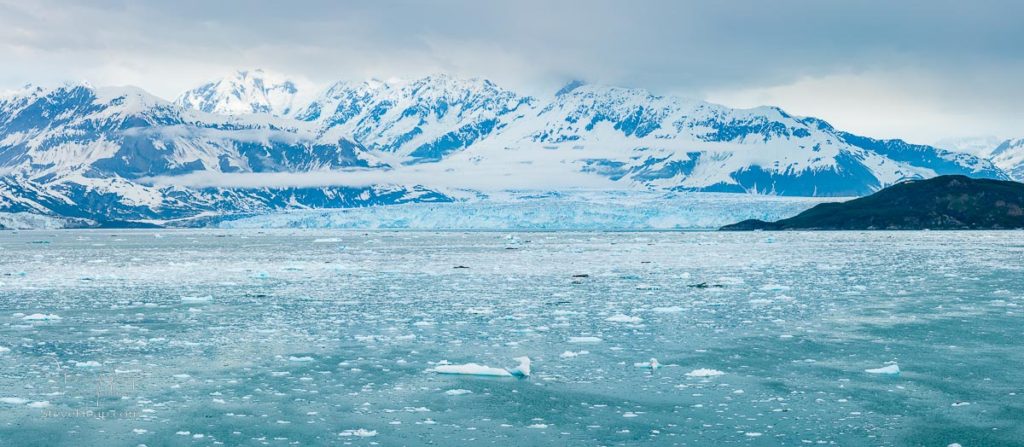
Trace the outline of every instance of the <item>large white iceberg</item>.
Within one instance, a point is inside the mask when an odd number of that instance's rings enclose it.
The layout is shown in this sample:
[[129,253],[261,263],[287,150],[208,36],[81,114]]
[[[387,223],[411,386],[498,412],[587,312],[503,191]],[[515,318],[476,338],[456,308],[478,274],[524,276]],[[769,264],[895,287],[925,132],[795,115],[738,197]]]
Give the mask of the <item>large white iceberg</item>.
[[441,374],[468,375],[502,377],[528,377],[531,373],[531,361],[528,357],[524,356],[513,359],[519,362],[518,366],[511,368],[499,368],[482,365],[476,363],[456,364],[440,364],[429,371]]

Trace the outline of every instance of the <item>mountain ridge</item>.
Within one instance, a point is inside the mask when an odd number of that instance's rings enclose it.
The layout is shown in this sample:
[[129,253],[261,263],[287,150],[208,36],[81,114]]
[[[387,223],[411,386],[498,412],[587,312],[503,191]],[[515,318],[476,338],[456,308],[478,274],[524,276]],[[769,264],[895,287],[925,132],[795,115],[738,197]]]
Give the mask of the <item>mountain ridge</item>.
[[[657,95],[641,89],[571,83],[552,98],[540,99],[505,89],[486,79],[436,75],[418,79],[335,83],[304,105],[297,105],[290,89],[288,101],[272,101],[266,88],[290,84],[286,78],[258,84],[254,72],[243,72],[189,91],[171,103],[133,87],[96,88],[82,82],[49,89],[34,87],[0,97],[0,212],[25,210],[93,219],[174,220],[209,214],[259,213],[275,209],[350,206],[458,199],[459,179],[509,180],[543,189],[555,179],[612,189],[731,192],[804,196],[861,196],[902,180],[954,173],[1005,179],[1007,174],[981,158],[899,140],[876,140],[839,131],[821,119],[791,116],[777,107],[734,109],[711,103]],[[381,174],[376,182],[317,187],[205,187],[146,183],[148,178],[172,179],[184,175],[329,174],[343,179],[352,169]],[[217,94],[193,96],[198,90]]]

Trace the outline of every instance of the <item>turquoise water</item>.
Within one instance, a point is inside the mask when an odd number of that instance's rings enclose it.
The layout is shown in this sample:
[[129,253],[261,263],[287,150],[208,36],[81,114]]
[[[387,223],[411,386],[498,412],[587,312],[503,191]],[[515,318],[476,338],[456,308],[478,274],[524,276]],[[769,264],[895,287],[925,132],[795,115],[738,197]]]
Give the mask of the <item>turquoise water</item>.
[[[687,445],[935,445],[992,446],[1024,444],[1024,239],[1021,232],[779,233],[455,233],[321,231],[149,231],[0,232],[0,445]],[[532,359],[532,374],[527,378],[444,375],[431,371],[442,361],[512,368],[521,355]],[[865,372],[896,363],[899,375]],[[660,368],[641,367],[655,357]]]

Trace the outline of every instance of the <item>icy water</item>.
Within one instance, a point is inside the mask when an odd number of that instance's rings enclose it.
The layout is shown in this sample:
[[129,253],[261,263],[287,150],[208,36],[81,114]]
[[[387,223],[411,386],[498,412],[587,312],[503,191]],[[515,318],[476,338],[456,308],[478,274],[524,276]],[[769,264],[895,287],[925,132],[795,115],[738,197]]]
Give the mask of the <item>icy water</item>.
[[[65,231],[0,233],[0,445],[149,446],[204,445],[688,445],[996,446],[1024,444],[1024,242],[1021,232],[785,233],[445,233],[321,231],[204,231]],[[520,355],[533,360],[528,378],[445,375],[431,371],[442,361],[514,368]],[[868,369],[892,370],[895,361],[900,374],[867,373]],[[655,357],[660,368],[644,367]]]

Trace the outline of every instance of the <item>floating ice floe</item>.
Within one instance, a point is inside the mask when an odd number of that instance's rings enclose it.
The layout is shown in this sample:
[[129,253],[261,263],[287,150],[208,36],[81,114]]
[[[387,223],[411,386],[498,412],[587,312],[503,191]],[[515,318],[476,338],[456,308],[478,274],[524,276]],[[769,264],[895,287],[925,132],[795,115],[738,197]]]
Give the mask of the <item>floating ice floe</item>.
[[460,364],[441,364],[428,371],[430,371],[441,374],[466,375],[470,375],[500,377],[528,377],[531,373],[531,360],[526,356],[514,358],[520,363],[516,368],[499,368],[491,367],[474,363]]
[[692,377],[710,377],[719,376],[724,374],[724,372],[718,370],[705,368],[701,368],[690,371],[685,376]]
[[865,370],[866,373],[875,374],[896,375],[900,374],[900,369],[897,364],[893,363],[883,367]]
[[679,313],[685,310],[681,307],[677,306],[670,306],[666,307],[657,307],[650,309],[655,313]]
[[101,366],[100,362],[94,361],[86,361],[82,362],[76,361],[74,363],[76,367],[85,368],[96,368]]
[[313,240],[313,243],[330,243],[341,242],[341,238],[318,238]]
[[340,436],[347,437],[370,437],[377,436],[378,432],[374,430],[361,429],[353,429],[345,430],[339,433]]
[[55,314],[47,314],[38,313],[25,316],[22,319],[26,321],[50,321],[61,320],[62,318]]
[[203,296],[181,296],[181,302],[186,303],[204,303],[212,301],[213,297],[210,295]]
[[566,351],[561,354],[560,355],[561,358],[573,358],[578,356],[581,355],[589,354],[589,351],[583,350],[579,351]]
[[569,337],[568,342],[571,343],[599,343],[603,340],[601,338],[593,336],[577,336],[573,337]]
[[21,405],[27,403],[28,401],[27,399],[16,397],[0,397],[0,403],[6,404],[17,405]]
[[647,362],[642,362],[634,363],[634,367],[647,368],[651,369],[652,371],[657,369],[661,366],[656,358],[652,358]]
[[0,346],[0,354],[1,354],[5,353],[10,352],[10,348],[4,347],[5,346]]
[[613,322],[626,323],[630,323],[637,324],[642,322],[642,318],[634,316],[630,316],[623,314],[619,314],[606,318],[606,321]]
[[451,389],[453,390],[448,390],[443,394],[450,396],[456,396],[474,393],[470,390],[464,389]]

